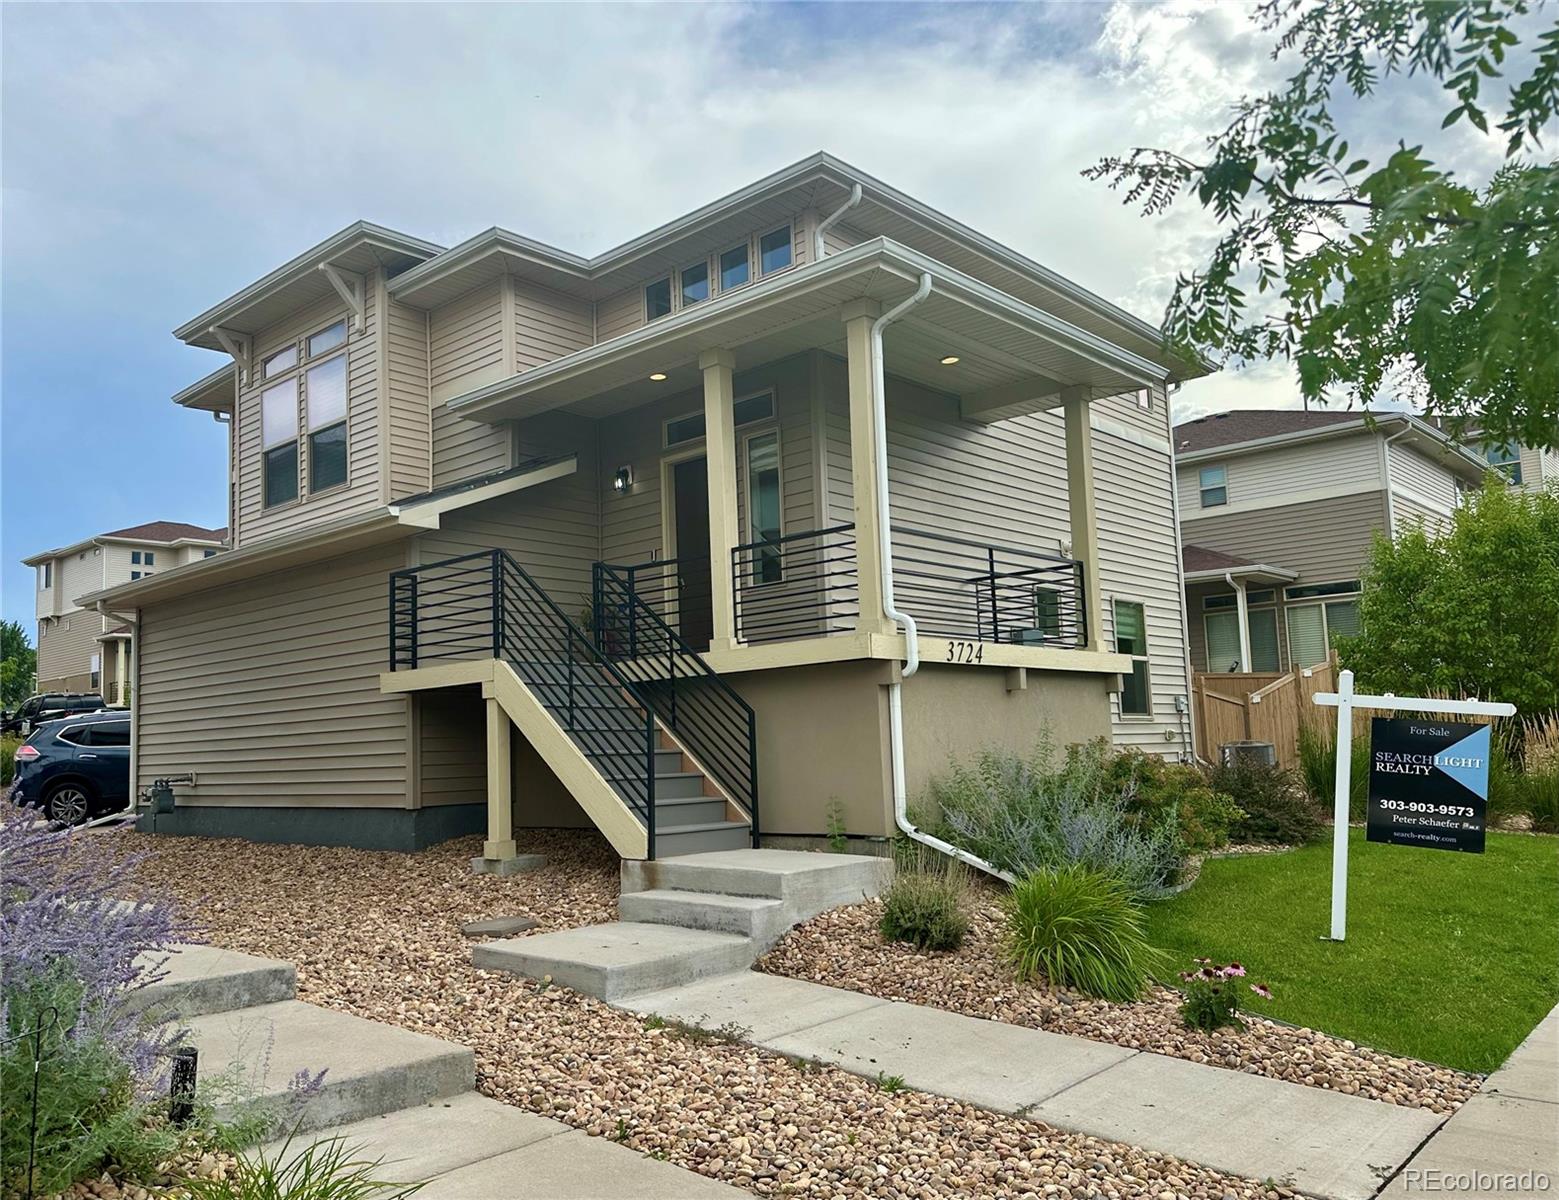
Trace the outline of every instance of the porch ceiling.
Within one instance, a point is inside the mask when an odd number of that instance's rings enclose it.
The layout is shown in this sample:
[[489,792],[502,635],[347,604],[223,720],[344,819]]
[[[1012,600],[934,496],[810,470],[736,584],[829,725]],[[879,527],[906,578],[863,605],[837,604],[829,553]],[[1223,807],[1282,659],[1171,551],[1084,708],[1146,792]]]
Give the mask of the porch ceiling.
[[1063,387],[1084,386],[1101,395],[1130,391],[1165,379],[1166,369],[898,244],[878,239],[693,308],[451,400],[451,406],[469,418],[491,421],[520,419],[558,408],[596,417],[611,415],[700,384],[699,354],[719,347],[733,353],[738,372],[812,348],[843,355],[846,336],[839,309],[848,301],[866,297],[887,308],[912,295],[923,272],[933,275],[932,295],[884,334],[887,371],[933,389],[962,396],[970,420],[993,420],[1054,405]]

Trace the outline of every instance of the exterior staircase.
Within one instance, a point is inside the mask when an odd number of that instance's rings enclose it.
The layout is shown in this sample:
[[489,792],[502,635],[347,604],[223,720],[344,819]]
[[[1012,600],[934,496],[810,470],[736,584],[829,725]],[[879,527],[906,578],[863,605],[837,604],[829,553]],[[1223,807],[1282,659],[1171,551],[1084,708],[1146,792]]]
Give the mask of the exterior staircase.
[[822,912],[878,895],[892,877],[892,861],[881,857],[757,849],[734,849],[623,863],[618,922],[490,942],[474,947],[472,959],[475,967],[553,981],[608,1001],[676,986],[713,975],[746,969],[790,928]]

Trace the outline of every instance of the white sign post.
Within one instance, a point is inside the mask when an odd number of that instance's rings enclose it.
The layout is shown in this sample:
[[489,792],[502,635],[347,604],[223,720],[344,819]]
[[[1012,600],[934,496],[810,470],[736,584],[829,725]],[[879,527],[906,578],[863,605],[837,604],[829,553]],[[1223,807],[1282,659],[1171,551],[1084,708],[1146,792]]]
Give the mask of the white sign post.
[[1330,940],[1340,942],[1345,939],[1346,924],[1348,846],[1353,719],[1354,708],[1390,711],[1406,711],[1452,715],[1510,716],[1516,712],[1515,705],[1507,703],[1355,694],[1353,671],[1344,669],[1339,676],[1337,693],[1315,693],[1312,699],[1315,704],[1337,708],[1336,765],[1334,777],[1334,830]]

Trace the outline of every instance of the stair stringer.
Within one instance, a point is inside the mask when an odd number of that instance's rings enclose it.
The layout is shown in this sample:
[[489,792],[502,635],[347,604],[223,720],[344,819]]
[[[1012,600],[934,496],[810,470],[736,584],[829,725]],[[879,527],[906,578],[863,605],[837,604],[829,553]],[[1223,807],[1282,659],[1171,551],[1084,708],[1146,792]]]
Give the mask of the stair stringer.
[[648,836],[643,824],[507,662],[495,659],[491,681],[482,683],[483,696],[497,701],[517,729],[525,737],[623,859],[648,859]]

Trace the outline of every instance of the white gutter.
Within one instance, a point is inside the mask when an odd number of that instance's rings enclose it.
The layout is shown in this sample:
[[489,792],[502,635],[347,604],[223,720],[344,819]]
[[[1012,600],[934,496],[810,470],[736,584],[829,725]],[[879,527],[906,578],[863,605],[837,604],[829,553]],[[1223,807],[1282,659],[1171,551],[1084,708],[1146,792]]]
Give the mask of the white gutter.
[[1016,883],[1016,877],[967,851],[925,833],[908,820],[902,709],[902,681],[914,675],[919,667],[918,629],[912,616],[896,608],[892,564],[892,542],[885,411],[885,377],[882,339],[884,328],[930,296],[932,285],[930,273],[922,273],[916,293],[879,317],[872,325],[870,338],[872,381],[871,403],[874,445],[874,464],[878,504],[877,535],[883,610],[888,618],[904,628],[906,657],[899,680],[889,684],[889,744],[895,821],[897,828],[910,838],[1009,883]]
[[1248,627],[1248,608],[1244,581],[1236,582],[1231,572],[1225,572],[1224,581],[1236,592],[1238,631],[1240,653],[1240,669],[1245,672],[1252,672]]
[[[100,616],[125,621],[131,629],[129,665],[133,678],[131,685],[131,704],[129,710],[130,737],[128,770],[130,783],[125,808],[84,823],[83,828],[94,828],[135,818],[138,814],[136,784],[139,754],[137,713],[139,694],[140,647],[138,643],[139,625],[139,610],[132,610],[134,615],[121,611],[115,611],[101,600],[93,606]],[[121,703],[126,682],[122,678],[119,682]]]
[[813,262],[820,261],[825,255],[824,236],[827,230],[840,220],[846,212],[860,203],[862,196],[862,189],[860,183],[854,183],[848,200],[818,225],[814,235],[814,251]]
[[1411,426],[1406,426],[1396,433],[1385,438],[1380,443],[1380,460],[1385,496],[1386,518],[1386,534],[1388,542],[1395,543],[1396,537],[1396,528],[1390,453],[1390,443],[1411,431]]

